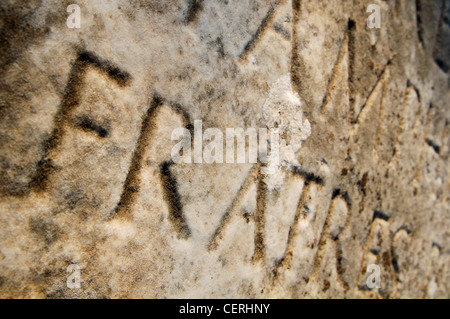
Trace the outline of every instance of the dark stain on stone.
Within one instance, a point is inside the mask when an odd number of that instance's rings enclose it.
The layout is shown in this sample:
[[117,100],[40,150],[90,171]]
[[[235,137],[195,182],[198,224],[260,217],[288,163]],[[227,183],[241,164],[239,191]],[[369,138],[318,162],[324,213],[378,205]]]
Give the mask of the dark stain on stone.
[[52,222],[48,220],[38,217],[34,217],[36,218],[31,218],[30,223],[31,230],[34,232],[49,245],[51,244],[58,239],[60,231],[58,226],[56,225]]

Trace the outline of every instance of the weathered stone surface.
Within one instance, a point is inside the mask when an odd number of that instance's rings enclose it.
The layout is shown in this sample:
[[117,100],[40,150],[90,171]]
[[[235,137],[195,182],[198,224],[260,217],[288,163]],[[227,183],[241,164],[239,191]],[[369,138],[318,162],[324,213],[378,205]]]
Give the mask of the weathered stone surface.
[[[0,54],[0,297],[87,298],[239,297],[318,298],[446,298],[450,297],[449,258],[450,233],[449,98],[449,1],[380,1],[219,0],[75,1],[81,7],[81,29],[66,26],[68,1],[27,1],[13,0],[0,3]],[[272,181],[263,175],[263,164],[174,164],[171,160],[171,132],[178,127],[192,128],[195,120],[203,120],[203,129],[276,127],[295,135],[286,141],[298,143],[285,147],[285,163]],[[81,269],[81,289],[67,287],[67,267],[76,263]],[[381,29],[367,28],[368,4],[380,5]],[[380,266],[380,288],[367,288],[367,267],[372,264]]]

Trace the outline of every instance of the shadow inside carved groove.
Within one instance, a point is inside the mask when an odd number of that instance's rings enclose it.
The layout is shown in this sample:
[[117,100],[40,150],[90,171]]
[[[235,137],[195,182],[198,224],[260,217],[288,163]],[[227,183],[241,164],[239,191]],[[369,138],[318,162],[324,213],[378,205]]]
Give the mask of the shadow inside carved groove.
[[424,46],[423,32],[422,19],[422,11],[421,0],[415,0],[416,12],[417,33],[420,43]]
[[354,67],[356,55],[356,24],[354,20],[349,19],[347,24],[348,40],[348,78],[349,102],[351,112],[350,117],[350,121],[354,121],[356,117],[355,112],[356,112],[355,97],[354,99],[356,89],[355,88],[354,72]]
[[337,188],[333,190],[332,196],[332,200],[339,196],[343,196],[342,197],[349,207],[351,205],[351,201],[349,196],[347,192],[343,191],[340,189]]
[[292,31],[291,52],[290,67],[291,81],[294,88],[296,92],[300,92],[301,86],[301,82],[298,74],[300,70],[299,55],[299,44],[297,38],[297,30],[296,26],[299,21],[300,9],[300,0],[292,0]]
[[239,57],[241,60],[245,60],[251,51],[252,51],[256,44],[262,36],[268,29],[269,25],[272,21],[275,15],[275,12],[277,8],[283,1],[284,0],[278,0],[272,5],[271,6],[266,15],[262,20],[259,26],[254,34],[249,41],[248,41]]
[[388,221],[390,218],[390,216],[389,216],[383,212],[378,210],[375,210],[373,214],[372,222],[376,220],[374,219],[381,219],[385,221]]
[[131,79],[131,75],[127,72],[122,70],[118,67],[114,65],[110,62],[102,59],[91,52],[85,51],[79,53],[77,62],[85,65],[88,64],[92,65],[96,67],[109,75],[109,77],[113,79],[121,86],[128,85]]
[[257,203],[256,210],[254,218],[255,222],[254,252],[252,259],[255,262],[263,261],[266,253],[265,242],[265,220],[266,204],[267,192],[268,192],[263,176],[261,172],[261,164],[258,168],[257,195]]
[[185,17],[185,23],[186,25],[190,23],[195,21],[197,19],[200,12],[203,8],[203,0],[189,0],[188,6]]
[[309,183],[310,182],[314,183],[318,185],[323,185],[324,182],[323,181],[322,177],[319,176],[314,174],[315,173],[304,171],[303,169],[295,167],[293,173],[296,175],[298,175],[305,179],[305,182]]
[[173,165],[173,162],[169,161],[161,164],[160,167],[160,172],[162,187],[163,187],[164,197],[167,203],[169,212],[169,219],[172,223],[177,233],[179,238],[186,239],[190,237],[191,233],[190,229],[187,224],[183,214],[183,207],[181,201],[181,197],[178,191],[177,181],[173,175],[170,170],[170,166]]
[[447,73],[450,69],[450,59],[448,50],[450,41],[449,37],[450,27],[450,1],[446,0],[442,0],[441,13],[435,44],[433,50],[433,56],[434,60],[441,70]]
[[427,137],[426,142],[430,147],[432,147],[435,152],[435,153],[439,155],[440,153],[441,147],[435,143],[435,142],[430,139],[428,139]]
[[109,129],[101,125],[94,123],[94,121],[87,116],[83,115],[77,119],[77,126],[83,130],[89,132],[93,132],[97,133],[98,136],[102,138],[106,138],[109,134]]
[[421,102],[421,96],[420,91],[408,78],[407,83],[407,88],[411,87],[415,92],[417,96],[419,102]]
[[282,37],[288,41],[291,41],[291,36],[287,30],[283,28],[283,26],[277,23],[273,25],[273,30],[280,34]]

